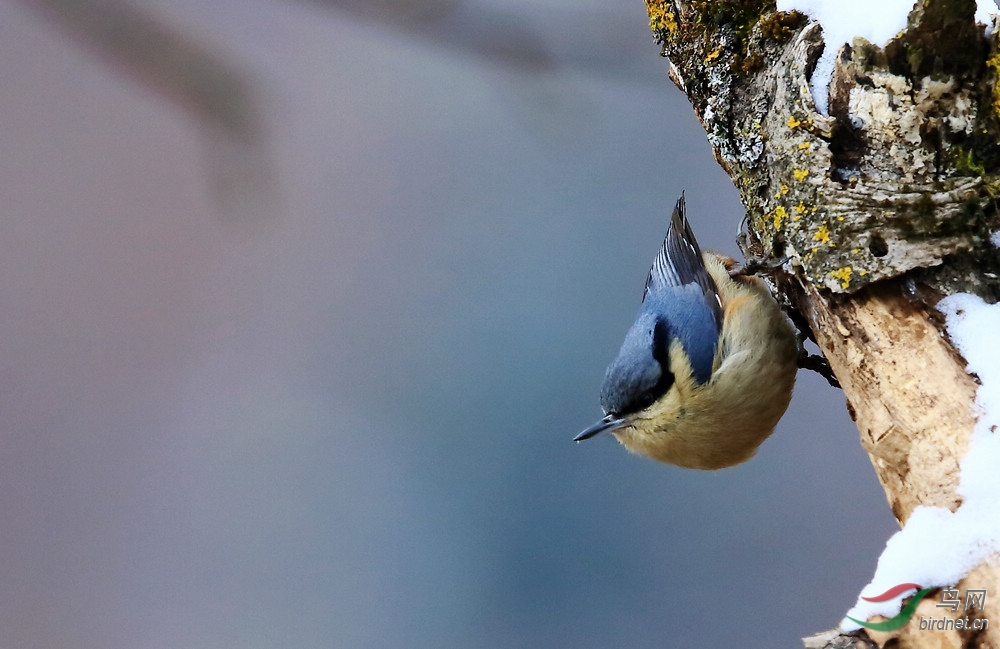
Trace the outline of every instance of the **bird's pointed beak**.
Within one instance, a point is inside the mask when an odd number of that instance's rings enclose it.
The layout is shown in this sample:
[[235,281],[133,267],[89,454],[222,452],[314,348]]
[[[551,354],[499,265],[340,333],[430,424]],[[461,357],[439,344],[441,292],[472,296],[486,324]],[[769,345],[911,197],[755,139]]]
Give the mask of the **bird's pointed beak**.
[[625,423],[625,419],[616,417],[613,415],[608,415],[594,425],[586,429],[577,435],[573,440],[577,442],[585,440],[607,431],[612,431]]

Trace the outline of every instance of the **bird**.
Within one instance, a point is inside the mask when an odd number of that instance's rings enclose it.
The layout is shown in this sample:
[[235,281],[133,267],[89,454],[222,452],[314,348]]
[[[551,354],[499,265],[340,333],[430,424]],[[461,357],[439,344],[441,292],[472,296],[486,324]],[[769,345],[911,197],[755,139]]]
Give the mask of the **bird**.
[[733,259],[710,251],[702,253],[691,229],[683,192],[675,205],[665,238],[648,274],[640,308],[617,356],[607,368],[600,398],[605,417],[573,438],[578,442],[603,433],[611,433],[627,450],[685,468],[712,470],[733,466],[751,458],[764,440],[771,435],[790,402],[798,367],[799,347],[795,329],[760,278],[744,272]]

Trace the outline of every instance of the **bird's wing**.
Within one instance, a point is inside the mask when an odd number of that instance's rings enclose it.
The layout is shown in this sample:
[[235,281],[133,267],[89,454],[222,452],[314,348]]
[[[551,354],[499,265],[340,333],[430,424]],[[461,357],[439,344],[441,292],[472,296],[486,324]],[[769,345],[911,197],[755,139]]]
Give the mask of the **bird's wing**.
[[652,265],[648,275],[643,296],[643,303],[651,292],[656,292],[674,287],[683,287],[694,283],[702,289],[707,308],[711,311],[717,330],[721,330],[723,315],[721,304],[716,285],[705,267],[701,252],[686,216],[685,200],[683,192],[675,206],[664,242]]

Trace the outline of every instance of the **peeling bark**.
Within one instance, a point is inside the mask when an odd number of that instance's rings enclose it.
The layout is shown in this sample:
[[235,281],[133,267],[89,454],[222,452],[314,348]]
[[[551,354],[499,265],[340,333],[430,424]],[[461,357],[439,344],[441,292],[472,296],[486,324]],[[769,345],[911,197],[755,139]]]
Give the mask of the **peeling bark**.
[[[749,257],[786,261],[773,277],[781,300],[802,315],[844,389],[850,411],[896,518],[903,524],[917,505],[958,508],[958,465],[966,451],[975,420],[972,407],[978,382],[946,337],[936,302],[955,292],[975,293],[991,303],[1000,299],[1000,254],[989,242],[990,233],[1000,229],[1000,91],[997,87],[1000,53],[996,36],[986,39],[983,27],[974,24],[974,0],[918,0],[905,30],[882,48],[859,39],[839,49],[829,95],[829,116],[818,113],[808,84],[824,46],[821,26],[801,14],[775,12],[773,0],[646,0],[651,27],[669,62],[670,77],[689,98],[721,165],[732,177],[747,211],[748,231],[744,246]],[[971,636],[906,630],[872,639],[880,646],[1000,647],[1000,614],[994,610],[996,628]],[[970,588],[985,588],[1000,597],[1000,570],[985,566],[966,579]]]

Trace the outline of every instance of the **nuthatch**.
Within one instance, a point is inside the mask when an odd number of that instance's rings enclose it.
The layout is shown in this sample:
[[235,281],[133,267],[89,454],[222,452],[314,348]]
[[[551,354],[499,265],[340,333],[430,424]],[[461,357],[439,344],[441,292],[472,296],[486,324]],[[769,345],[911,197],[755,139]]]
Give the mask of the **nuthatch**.
[[797,366],[798,348],[795,331],[760,278],[739,274],[734,260],[712,252],[702,253],[687,222],[683,193],[674,209],[665,240],[649,271],[640,310],[617,356],[607,369],[600,401],[606,417],[574,438],[577,442],[609,431],[629,450],[687,468],[718,469],[748,460],[773,430],[790,402]]

